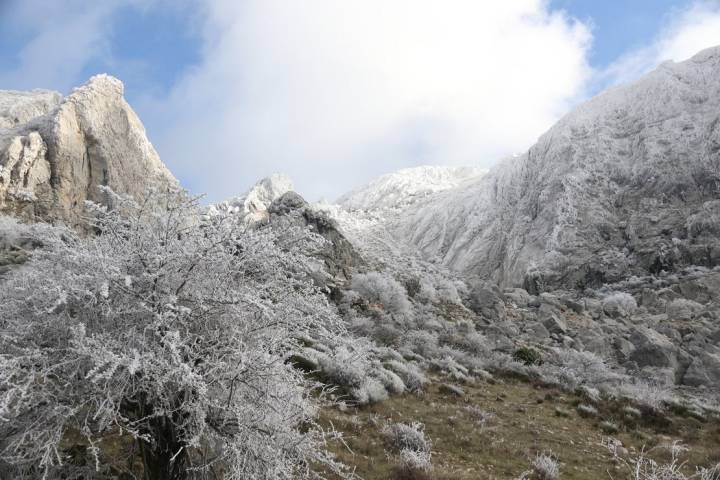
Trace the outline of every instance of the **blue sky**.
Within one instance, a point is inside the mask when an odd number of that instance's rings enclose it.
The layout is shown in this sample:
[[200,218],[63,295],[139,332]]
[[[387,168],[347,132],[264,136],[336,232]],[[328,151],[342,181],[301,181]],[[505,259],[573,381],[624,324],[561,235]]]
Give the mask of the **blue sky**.
[[65,93],[97,72],[108,72],[124,81],[129,102],[137,109],[163,159],[190,190],[207,193],[212,201],[241,193],[260,177],[279,170],[293,176],[299,191],[312,199],[334,197],[372,177],[399,168],[429,163],[491,165],[503,156],[522,151],[572,106],[609,85],[630,81],[665,59],[683,60],[696,51],[720,43],[720,1],[662,0],[514,0],[503,2],[412,0],[305,0],[103,0],[0,0],[0,89],[48,88]]

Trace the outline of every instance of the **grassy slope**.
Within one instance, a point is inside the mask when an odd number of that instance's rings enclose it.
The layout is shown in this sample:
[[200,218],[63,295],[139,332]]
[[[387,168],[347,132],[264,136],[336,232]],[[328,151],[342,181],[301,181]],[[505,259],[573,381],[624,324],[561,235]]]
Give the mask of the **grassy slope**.
[[[601,443],[608,435],[598,427],[602,420],[614,420],[621,430],[611,436],[620,440],[628,450],[627,455],[634,457],[642,450],[679,440],[692,449],[685,457],[688,472],[694,471],[696,465],[710,465],[720,462],[720,419],[699,420],[681,413],[657,417],[645,413],[639,422],[624,420],[621,404],[602,403],[598,405],[599,415],[595,418],[583,418],[578,415],[575,406],[586,401],[577,396],[512,380],[464,385],[466,395],[461,398],[449,396],[438,391],[439,382],[435,382],[423,396],[406,395],[394,397],[379,404],[343,412],[328,409],[323,412],[323,421],[344,433],[348,449],[336,443],[332,449],[344,463],[356,468],[356,473],[366,480],[398,478],[394,472],[398,459],[385,454],[381,429],[388,422],[423,422],[426,427],[426,435],[433,441],[433,462],[435,470],[431,478],[444,479],[500,479],[517,478],[538,452],[551,452],[560,459],[562,480],[628,478],[628,471]],[[464,408],[472,404],[496,415],[484,429],[480,428]],[[659,460],[667,460],[668,453],[658,449],[652,456]],[[564,417],[556,414],[557,407],[570,414]]]

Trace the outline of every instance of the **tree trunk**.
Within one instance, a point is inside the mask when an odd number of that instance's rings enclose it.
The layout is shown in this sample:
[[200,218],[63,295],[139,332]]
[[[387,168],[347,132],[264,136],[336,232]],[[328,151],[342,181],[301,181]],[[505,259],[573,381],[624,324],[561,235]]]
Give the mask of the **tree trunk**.
[[184,480],[188,478],[187,469],[188,458],[187,453],[182,442],[178,441],[173,422],[165,417],[151,419],[147,426],[149,435],[154,439],[153,443],[149,443],[142,440],[138,440],[144,468],[144,480]]

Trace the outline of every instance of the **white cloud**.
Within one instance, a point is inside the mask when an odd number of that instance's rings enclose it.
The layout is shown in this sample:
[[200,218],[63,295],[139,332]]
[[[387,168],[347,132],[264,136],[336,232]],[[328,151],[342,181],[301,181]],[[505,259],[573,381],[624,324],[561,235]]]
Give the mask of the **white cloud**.
[[213,201],[242,191],[258,178],[280,170],[292,175],[300,192],[313,199],[322,194],[331,198],[380,173],[415,164],[491,164],[501,156],[520,151],[532,144],[583,92],[590,70],[585,59],[591,36],[586,26],[550,8],[544,0],[481,2],[474,0],[311,0],[300,2],[281,0],[208,0],[203,62],[183,79],[166,99],[143,101],[140,109],[149,122],[163,158],[194,190],[210,192]]
[[602,86],[628,82],[637,78],[651,70],[664,61],[684,61],[705,48],[720,45],[720,0],[696,2],[687,9],[673,11],[667,24],[649,45],[625,54],[599,75],[599,80]]

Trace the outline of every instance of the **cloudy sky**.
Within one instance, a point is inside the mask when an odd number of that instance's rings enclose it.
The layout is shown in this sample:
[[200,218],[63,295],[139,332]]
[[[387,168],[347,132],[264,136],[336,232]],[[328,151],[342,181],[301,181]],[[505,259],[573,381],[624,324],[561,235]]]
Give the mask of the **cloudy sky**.
[[501,0],[0,0],[0,89],[50,88],[66,93],[95,73],[108,72],[125,81],[127,98],[140,115],[162,158],[190,191],[207,194],[211,202],[241,193],[259,178],[278,171],[288,173],[307,199],[332,198],[378,175],[404,167],[428,164],[490,166],[502,157],[522,151],[575,104],[613,84],[631,81],[665,60],[682,60],[707,47],[720,44],[720,0]]

